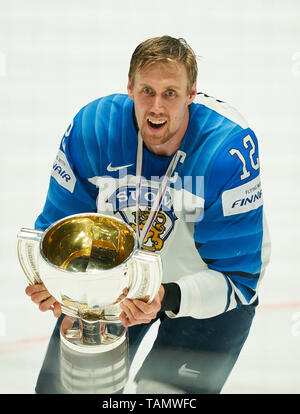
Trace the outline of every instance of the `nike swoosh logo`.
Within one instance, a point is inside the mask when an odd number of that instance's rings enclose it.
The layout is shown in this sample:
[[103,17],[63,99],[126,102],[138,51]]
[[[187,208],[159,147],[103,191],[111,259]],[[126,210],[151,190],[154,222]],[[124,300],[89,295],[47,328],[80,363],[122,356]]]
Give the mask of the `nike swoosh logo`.
[[111,162],[107,167],[107,171],[112,172],[118,171],[120,170],[131,166],[135,164],[132,164],[120,166],[113,167],[111,164]]
[[178,371],[179,375],[191,377],[195,378],[196,377],[200,375],[200,372],[189,368],[187,368],[186,363],[180,367]]

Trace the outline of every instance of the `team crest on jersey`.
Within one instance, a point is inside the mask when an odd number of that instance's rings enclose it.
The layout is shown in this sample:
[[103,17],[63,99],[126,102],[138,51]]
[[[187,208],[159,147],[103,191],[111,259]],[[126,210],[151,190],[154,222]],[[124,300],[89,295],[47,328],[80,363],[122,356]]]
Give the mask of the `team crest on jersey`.
[[[168,192],[166,192],[162,201],[161,207],[144,241],[143,246],[144,249],[150,251],[161,251],[174,228],[175,222],[177,218],[174,212],[170,196]],[[136,186],[125,186],[119,188],[108,198],[107,203],[112,205],[114,214],[119,213],[123,220],[135,230],[136,230],[136,218],[137,214],[136,209]],[[140,230],[142,230],[149,216],[153,200],[157,194],[157,190],[149,187],[141,187],[140,199],[139,220]]]

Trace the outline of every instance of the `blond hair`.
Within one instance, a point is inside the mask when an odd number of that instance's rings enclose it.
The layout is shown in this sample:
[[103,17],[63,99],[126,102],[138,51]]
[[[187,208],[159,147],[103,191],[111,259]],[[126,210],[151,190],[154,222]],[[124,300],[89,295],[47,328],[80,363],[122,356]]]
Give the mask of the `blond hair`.
[[193,85],[197,78],[198,68],[195,54],[191,48],[185,40],[181,38],[177,39],[167,35],[159,37],[151,38],[143,42],[137,46],[131,58],[129,72],[128,76],[131,83],[134,84],[134,79],[136,72],[157,62],[164,63],[182,63],[186,68],[188,79],[188,93],[190,92]]

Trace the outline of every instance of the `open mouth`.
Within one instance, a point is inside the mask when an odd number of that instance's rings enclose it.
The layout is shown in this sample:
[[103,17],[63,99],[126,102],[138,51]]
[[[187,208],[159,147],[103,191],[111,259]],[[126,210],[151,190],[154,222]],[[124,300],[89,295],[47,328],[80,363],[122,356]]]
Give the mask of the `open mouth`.
[[155,129],[159,129],[163,127],[167,122],[166,120],[156,120],[147,118],[147,123],[151,128]]

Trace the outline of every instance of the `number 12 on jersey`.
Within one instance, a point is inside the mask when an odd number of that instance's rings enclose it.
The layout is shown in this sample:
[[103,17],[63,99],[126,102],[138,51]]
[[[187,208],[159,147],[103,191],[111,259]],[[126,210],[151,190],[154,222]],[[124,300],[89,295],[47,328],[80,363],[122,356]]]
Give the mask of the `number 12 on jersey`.
[[[258,170],[259,168],[259,158],[257,157],[255,162],[253,157],[255,153],[256,149],[255,144],[251,136],[248,134],[247,136],[243,138],[243,144],[245,148],[245,149],[249,149],[249,143],[251,147],[249,153],[249,157],[251,165],[251,166],[254,170]],[[251,174],[249,170],[247,170],[246,161],[244,157],[240,151],[237,149],[233,148],[229,150],[230,155],[235,156],[233,155],[237,155],[242,164],[243,169],[243,173],[240,175],[240,179],[243,180],[249,177]]]

